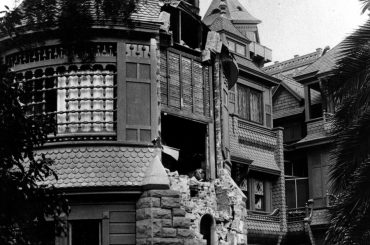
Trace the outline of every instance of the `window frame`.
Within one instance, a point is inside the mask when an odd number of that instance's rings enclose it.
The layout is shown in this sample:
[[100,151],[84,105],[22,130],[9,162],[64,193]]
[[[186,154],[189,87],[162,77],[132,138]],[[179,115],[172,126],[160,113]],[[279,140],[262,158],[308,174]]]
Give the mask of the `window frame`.
[[[264,99],[264,91],[260,90],[244,84],[238,83],[237,86],[237,108],[238,108],[237,112],[239,116],[240,119],[248,121],[256,124],[265,126],[265,117],[264,104],[265,106]],[[251,115],[251,105],[250,101],[251,99],[250,95],[250,91],[257,92],[259,95],[259,100],[260,104],[259,109],[259,113],[260,121],[256,121],[252,120]],[[246,90],[247,91],[247,95],[246,96],[249,103],[246,107],[247,111],[245,114],[247,114],[247,117],[244,117],[241,112],[240,101],[240,88],[242,88]]]
[[[103,235],[102,220],[100,219],[84,219],[82,220],[72,220],[68,222],[68,245],[75,245],[77,244],[73,244],[73,223],[80,222],[85,222],[92,221],[98,223],[98,231],[99,229],[98,236],[98,240],[99,238],[98,244],[101,245],[103,244]],[[79,245],[78,243],[77,245]]]
[[[302,180],[306,180],[307,182],[306,190],[307,194],[307,201],[309,198],[309,185],[308,170],[307,168],[306,176],[301,176],[295,175],[296,171],[294,169],[296,168],[294,162],[288,161],[284,163],[285,175],[284,177],[287,184],[287,181],[294,181],[294,200],[295,204],[294,207],[287,207],[290,208],[301,208],[305,206],[299,206],[298,203],[298,186],[297,181]],[[287,166],[291,167],[288,175]],[[286,200],[287,198],[288,194],[286,192]],[[302,168],[302,167],[303,166],[299,167]],[[304,166],[307,167],[309,166]]]
[[[230,51],[235,54],[245,57],[247,57],[247,45],[233,39],[229,38],[227,38],[227,42],[229,51]],[[244,49],[244,52],[242,53],[238,52],[237,49],[238,45]],[[233,47],[230,46],[232,45]]]

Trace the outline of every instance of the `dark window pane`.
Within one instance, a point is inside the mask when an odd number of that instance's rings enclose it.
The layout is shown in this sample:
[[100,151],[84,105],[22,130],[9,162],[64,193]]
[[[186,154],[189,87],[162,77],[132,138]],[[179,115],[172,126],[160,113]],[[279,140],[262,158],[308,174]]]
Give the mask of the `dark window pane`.
[[149,80],[150,80],[151,76],[150,75],[151,68],[150,70],[150,65],[146,64],[140,64],[140,79]]
[[100,240],[100,234],[99,221],[91,220],[87,220],[85,221],[75,221],[71,223],[72,227],[72,244],[70,245],[99,245],[100,243],[99,238]]
[[135,63],[127,63],[126,66],[126,77],[129,78],[137,78],[137,64]]
[[286,190],[286,203],[289,209],[290,208],[296,208],[296,195],[295,184],[295,180],[293,179],[291,180],[286,180],[285,188]]
[[287,162],[284,163],[284,165],[285,175],[292,176],[292,163],[287,161]]
[[308,175],[307,164],[305,164],[304,160],[297,160],[294,162],[293,171],[293,175],[299,177],[307,177]]
[[297,182],[297,207],[304,207],[306,202],[307,202],[308,198],[308,179],[298,179]]

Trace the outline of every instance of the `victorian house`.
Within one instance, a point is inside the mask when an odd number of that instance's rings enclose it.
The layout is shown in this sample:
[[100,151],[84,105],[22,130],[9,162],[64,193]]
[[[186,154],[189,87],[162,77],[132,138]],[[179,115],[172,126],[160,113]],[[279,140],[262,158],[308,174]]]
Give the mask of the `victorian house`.
[[332,198],[330,191],[329,175],[330,157],[330,146],[331,116],[334,111],[333,101],[325,92],[325,84],[330,80],[340,46],[338,45],[332,49],[325,48],[322,52],[319,48],[316,52],[301,56],[297,56],[293,59],[265,67],[265,71],[274,76],[278,77],[283,80],[280,85],[274,89],[273,98],[274,125],[284,127],[284,151],[286,196],[288,229],[287,244],[324,244],[326,227],[329,223],[328,212]]
[[[58,182],[52,182],[61,191],[67,194],[72,212],[64,218],[69,228],[66,236],[51,239],[51,244],[68,245],[147,244],[281,244],[287,233],[283,139],[283,128],[273,128],[273,113],[272,88],[278,86],[280,80],[269,75],[261,69],[264,63],[271,61],[271,50],[260,44],[258,29],[260,21],[252,16],[238,0],[213,0],[203,20],[199,16],[199,0],[166,1],[142,0],[131,17],[131,25],[98,20],[93,26],[95,36],[85,50],[75,50],[73,59],[67,56],[66,49],[52,32],[42,36],[37,30],[23,33],[39,40],[29,44],[27,49],[13,48],[11,39],[5,35],[0,36],[0,56],[16,74],[17,82],[22,83],[27,93],[25,100],[30,115],[44,114],[53,117],[55,131],[44,146],[37,151],[55,160],[54,168],[59,176]],[[85,62],[77,54],[93,51],[93,61]]]

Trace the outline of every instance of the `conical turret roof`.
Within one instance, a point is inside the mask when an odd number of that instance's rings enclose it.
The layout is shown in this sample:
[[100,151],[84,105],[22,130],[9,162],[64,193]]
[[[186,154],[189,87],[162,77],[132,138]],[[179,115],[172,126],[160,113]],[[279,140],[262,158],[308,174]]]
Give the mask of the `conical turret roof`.
[[236,23],[245,23],[256,24],[261,23],[261,21],[250,14],[246,9],[239,1],[240,0],[213,0],[210,5],[205,15],[203,20],[207,25],[207,22],[213,22],[208,19],[210,19],[214,20],[215,19],[213,15],[219,15],[221,14],[220,7],[221,2],[225,2],[221,5],[226,5],[225,11],[224,15],[233,22]]

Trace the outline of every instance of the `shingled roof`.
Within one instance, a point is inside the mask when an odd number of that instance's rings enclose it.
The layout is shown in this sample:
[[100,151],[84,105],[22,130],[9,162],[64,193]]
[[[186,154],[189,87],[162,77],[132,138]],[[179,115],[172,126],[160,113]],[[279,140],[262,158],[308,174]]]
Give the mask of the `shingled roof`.
[[[242,4],[237,0],[224,0],[225,3],[227,7],[225,16],[232,21],[236,22],[248,23],[257,24],[262,22],[250,14]],[[213,0],[210,5],[210,6],[207,11],[203,20],[206,24],[208,18],[214,13],[214,10],[219,8],[221,0]],[[219,15],[219,10],[218,13]]]
[[214,16],[216,17],[213,21],[213,22],[208,25],[211,30],[214,31],[218,32],[219,31],[226,31],[237,36],[246,40],[247,40],[247,36],[246,38],[240,31],[236,29],[229,19],[228,19],[223,16]]
[[157,0],[140,0],[136,12],[132,14],[131,18],[134,20],[141,21],[156,22],[160,22],[159,18],[160,10],[161,9],[159,4]]
[[296,77],[300,77],[311,73],[315,73],[316,75],[323,74],[329,72],[334,69],[336,65],[336,61],[340,58],[339,55],[341,48],[341,43],[340,43],[326,53],[316,61],[305,69],[300,72],[296,75]]
[[140,147],[100,146],[82,146],[80,147],[68,147],[40,150],[38,154],[44,153],[48,157],[55,161],[53,168],[56,172],[59,178],[57,182],[49,181],[46,183],[53,183],[56,187],[63,188],[94,187],[137,187],[141,186],[144,179],[146,170],[156,155],[155,148],[146,147],[138,148]]

